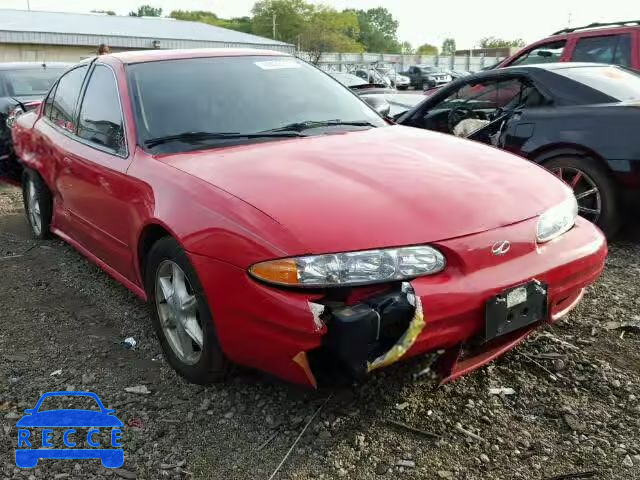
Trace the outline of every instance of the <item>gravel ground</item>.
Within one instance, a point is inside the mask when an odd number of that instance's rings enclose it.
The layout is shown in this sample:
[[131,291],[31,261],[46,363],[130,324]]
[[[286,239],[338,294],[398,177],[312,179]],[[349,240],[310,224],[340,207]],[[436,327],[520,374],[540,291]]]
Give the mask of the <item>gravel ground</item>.
[[[163,359],[144,304],[61,241],[30,241],[17,189],[0,187],[0,420],[0,478],[157,478],[268,479],[313,414],[321,408],[275,478],[284,479],[385,479],[540,479],[565,478],[640,479],[640,335],[637,328],[621,324],[640,321],[640,245],[638,232],[627,232],[611,246],[606,271],[575,311],[557,325],[534,334],[527,342],[487,367],[443,388],[436,388],[428,377],[413,378],[427,363],[426,358],[391,366],[362,386],[305,391],[253,371],[241,371],[227,383],[206,388],[190,385],[175,375]],[[13,465],[13,450],[17,442],[15,423],[24,408],[31,408],[42,392],[67,389],[95,391],[123,422],[124,468],[113,470],[103,468],[98,461],[41,461],[36,469],[20,470]],[[135,350],[125,350],[120,341],[132,335],[140,344]],[[146,386],[150,394],[127,393],[125,387]],[[490,395],[490,388],[513,388],[512,394]],[[415,432],[388,422],[396,420],[419,430]],[[574,477],[560,477],[572,473],[584,473]]]

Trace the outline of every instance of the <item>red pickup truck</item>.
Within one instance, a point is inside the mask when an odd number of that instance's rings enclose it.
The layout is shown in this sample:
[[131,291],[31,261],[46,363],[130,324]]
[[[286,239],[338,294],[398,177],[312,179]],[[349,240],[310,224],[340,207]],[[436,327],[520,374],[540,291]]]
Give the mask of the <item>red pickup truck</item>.
[[521,65],[560,62],[591,62],[620,65],[640,70],[640,20],[634,21],[607,23],[593,23],[583,27],[569,28],[556,32],[552,36],[527,46],[514,55],[502,61],[495,68]]

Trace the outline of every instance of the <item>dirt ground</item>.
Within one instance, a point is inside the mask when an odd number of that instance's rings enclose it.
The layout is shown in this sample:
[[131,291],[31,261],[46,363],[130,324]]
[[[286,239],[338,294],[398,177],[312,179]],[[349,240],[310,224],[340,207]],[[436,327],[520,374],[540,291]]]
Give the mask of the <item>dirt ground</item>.
[[[640,329],[624,323],[640,323],[640,229],[630,229],[611,245],[605,273],[576,310],[557,325],[534,334],[526,343],[483,369],[445,387],[436,388],[428,377],[413,378],[427,363],[425,358],[398,364],[375,375],[365,385],[306,391],[253,371],[239,371],[230,382],[205,388],[185,383],[164,361],[144,304],[59,239],[39,243],[29,239],[18,190],[0,186],[0,450],[0,479],[164,478],[269,479],[314,412],[321,408],[274,479],[550,479],[555,478],[640,479]],[[16,422],[25,408],[31,408],[44,391],[93,390],[123,422],[124,468],[115,470],[103,468],[97,460],[71,461],[42,460],[36,468],[22,471],[14,465],[13,452],[17,444]],[[129,351],[121,343],[125,337],[135,337],[139,347]],[[125,387],[146,386],[150,394],[127,393]],[[513,394],[491,395],[490,388],[512,388]],[[391,424],[389,419],[406,423],[422,433]]]

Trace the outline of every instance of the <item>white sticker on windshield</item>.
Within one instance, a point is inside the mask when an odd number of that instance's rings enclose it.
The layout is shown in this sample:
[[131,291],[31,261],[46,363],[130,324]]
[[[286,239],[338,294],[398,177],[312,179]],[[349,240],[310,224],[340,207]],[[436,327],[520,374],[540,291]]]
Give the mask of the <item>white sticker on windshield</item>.
[[265,61],[255,62],[255,65],[265,70],[283,69],[294,68],[300,68],[300,64],[294,60],[273,60],[269,61]]

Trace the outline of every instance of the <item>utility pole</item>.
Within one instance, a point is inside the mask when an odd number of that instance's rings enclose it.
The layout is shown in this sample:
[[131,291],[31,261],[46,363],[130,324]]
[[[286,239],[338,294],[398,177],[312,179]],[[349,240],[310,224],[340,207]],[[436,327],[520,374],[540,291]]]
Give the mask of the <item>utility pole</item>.
[[26,0],[27,4],[28,11],[30,11],[30,0]]
[[274,12],[272,16],[272,24],[273,38],[275,41],[276,37],[276,13]]

